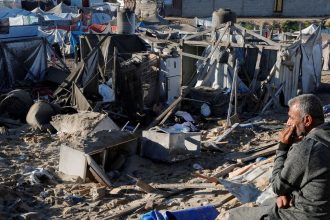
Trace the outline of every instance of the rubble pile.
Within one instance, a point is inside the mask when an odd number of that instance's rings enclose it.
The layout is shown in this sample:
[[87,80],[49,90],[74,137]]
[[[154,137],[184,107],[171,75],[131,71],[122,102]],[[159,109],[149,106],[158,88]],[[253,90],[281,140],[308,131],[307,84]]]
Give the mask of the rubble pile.
[[[235,23],[236,18],[214,26],[171,23],[158,15],[156,1],[124,1],[123,8],[118,2],[94,6],[92,0],[90,7],[81,7],[78,13],[77,7],[60,4],[46,12],[38,8],[26,16],[38,16],[36,24],[42,33],[39,37],[1,40],[5,36],[0,35],[0,196],[0,216],[6,219],[147,219],[151,216],[173,216],[180,220],[186,213],[204,220],[207,212],[209,219],[220,218],[226,210],[241,206],[255,206],[274,196],[270,181],[277,144],[277,135],[283,128],[287,119],[287,104],[290,99],[302,93],[321,92],[320,97],[328,104],[327,94],[321,91],[324,82],[329,83],[321,69],[322,46],[321,27],[312,26],[295,39],[284,42],[260,35]],[[328,116],[330,107],[326,105],[323,112]],[[63,36],[70,29],[69,40]],[[139,25],[135,25],[135,19],[139,19]],[[134,11],[140,16],[135,18]]]

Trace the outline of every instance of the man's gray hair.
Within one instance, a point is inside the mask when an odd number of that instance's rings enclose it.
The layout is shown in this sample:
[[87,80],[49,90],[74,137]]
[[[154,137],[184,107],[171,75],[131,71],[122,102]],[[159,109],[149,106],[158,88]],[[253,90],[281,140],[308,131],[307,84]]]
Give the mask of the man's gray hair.
[[291,99],[288,103],[289,107],[291,108],[293,105],[298,104],[298,108],[302,117],[303,117],[307,114],[311,115],[313,118],[322,120],[323,122],[324,120],[323,107],[321,100],[316,96],[312,94],[304,94],[299,96],[298,96]]

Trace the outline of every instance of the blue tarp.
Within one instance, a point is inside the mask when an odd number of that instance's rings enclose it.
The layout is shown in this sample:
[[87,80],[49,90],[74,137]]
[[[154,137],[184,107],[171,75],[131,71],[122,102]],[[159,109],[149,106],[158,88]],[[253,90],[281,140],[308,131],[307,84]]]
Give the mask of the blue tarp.
[[194,219],[203,220],[215,220],[219,214],[218,210],[213,206],[201,206],[203,207],[192,208],[176,211],[172,211],[174,212],[167,211],[163,213],[161,213],[155,210],[148,213],[147,213],[140,218],[140,220],[190,220]]
[[86,34],[84,32],[80,31],[71,31],[70,36],[70,53],[73,54],[74,52],[74,50],[75,46],[79,45],[79,36],[84,35],[82,34]]

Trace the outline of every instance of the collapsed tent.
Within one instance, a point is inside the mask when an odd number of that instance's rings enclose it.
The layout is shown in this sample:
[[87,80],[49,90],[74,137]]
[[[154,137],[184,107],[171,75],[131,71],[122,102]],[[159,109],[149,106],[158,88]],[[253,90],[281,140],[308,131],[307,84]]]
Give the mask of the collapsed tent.
[[29,81],[33,83],[39,82],[45,80],[47,72],[48,65],[47,61],[52,59],[55,55],[54,51],[46,40],[42,38],[36,37],[34,38],[29,38],[16,40],[4,41],[1,42],[0,51],[0,92],[4,92],[12,90],[17,82],[24,81]]
[[[215,46],[207,48],[200,59],[197,63],[197,75],[195,78],[195,87],[208,87],[214,89],[229,89],[232,87],[235,64],[239,63],[237,84],[239,93],[258,93],[260,88],[268,90],[266,91],[265,101],[270,97],[274,98],[274,94],[280,103],[280,97],[283,97],[282,104],[286,104],[288,100],[296,96],[300,93],[310,93],[315,91],[320,85],[321,68],[321,57],[322,53],[321,42],[320,27],[310,27],[297,41],[290,45],[285,45],[274,42],[251,31],[247,30],[235,24],[228,28],[223,28],[219,31]],[[245,30],[251,37],[248,42],[243,40],[243,33]],[[248,46],[255,38],[260,42],[259,45]]]
[[[123,111],[130,117],[134,117],[138,112],[142,112],[144,108],[144,104],[151,106],[157,97],[158,89],[158,69],[159,62],[157,56],[143,53],[147,50],[146,46],[138,36],[134,35],[93,35],[89,34],[81,37],[81,49],[82,61],[77,68],[53,94],[63,101],[69,102],[79,110],[89,110],[91,106],[95,106],[94,103],[88,104],[92,100],[97,100],[96,97],[100,97],[99,89],[110,86],[114,94],[116,104],[122,107]],[[103,100],[108,97],[104,96]],[[145,93],[148,89],[149,93]]]

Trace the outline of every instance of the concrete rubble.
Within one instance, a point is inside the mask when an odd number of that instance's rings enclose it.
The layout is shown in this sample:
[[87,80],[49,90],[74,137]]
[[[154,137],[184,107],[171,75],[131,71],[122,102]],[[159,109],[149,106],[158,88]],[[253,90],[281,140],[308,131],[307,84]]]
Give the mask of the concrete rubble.
[[[323,39],[321,26],[312,26],[298,34],[293,32],[290,39],[281,40],[278,35],[264,36],[262,28],[259,32],[242,27],[232,11],[232,17],[213,22],[210,28],[203,19],[193,19],[189,22],[167,20],[160,16],[165,8],[161,1],[121,1],[99,5],[96,1],[89,0],[89,8],[82,5],[67,6],[63,2],[47,12],[39,8],[22,14],[37,20],[32,23],[13,26],[38,26],[40,33],[32,38],[23,37],[14,40],[11,31],[0,46],[0,114],[0,219],[140,219],[142,215],[152,210],[161,212],[168,211],[178,215],[178,211],[189,208],[201,214],[203,206],[216,216],[237,206],[255,206],[274,196],[270,181],[277,141],[278,132],[283,128],[287,119],[287,103],[289,99],[303,93],[316,92],[325,103],[325,115],[329,116],[330,97],[325,90],[330,82],[329,74],[321,70],[328,67],[322,61],[322,52],[325,60],[329,58],[329,42]],[[118,12],[140,21],[138,25],[132,24],[128,29],[126,21],[119,20]],[[310,55],[316,59],[300,62]],[[18,16],[18,10],[12,9],[13,16]],[[70,32],[69,41],[65,36]],[[118,28],[122,33],[116,34]]]

